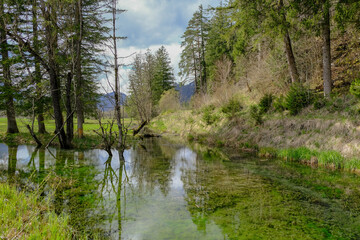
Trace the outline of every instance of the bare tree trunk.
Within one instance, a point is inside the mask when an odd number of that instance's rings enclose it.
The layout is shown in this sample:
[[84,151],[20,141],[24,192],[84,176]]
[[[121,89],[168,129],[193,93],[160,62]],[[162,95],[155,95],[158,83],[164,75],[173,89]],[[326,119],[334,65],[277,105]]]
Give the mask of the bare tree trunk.
[[123,128],[121,120],[121,116],[120,97],[120,93],[119,70],[118,62],[117,47],[116,26],[116,10],[117,12],[116,0],[113,0],[112,12],[113,16],[113,37],[112,35],[113,40],[114,64],[115,84],[115,111],[118,128],[119,132],[118,137],[118,147],[122,149],[124,147],[123,138]]
[[200,6],[201,22],[201,60],[202,69],[201,74],[201,82],[203,94],[207,92],[207,73],[206,69],[205,52],[205,43],[204,32],[203,13],[203,9],[202,5]]
[[[37,109],[37,110],[38,132],[43,134],[46,133],[45,122],[44,124],[43,107],[43,102],[41,101],[42,95],[42,90],[40,86],[41,82],[41,73],[40,64],[39,60],[36,58],[34,59],[35,65],[35,74],[36,91],[38,104]],[[39,52],[38,30],[37,5],[37,0],[32,0],[32,4],[33,26],[33,47],[36,52]]]
[[[295,57],[293,51],[291,40],[288,29],[286,28],[285,27],[284,37],[284,41],[286,54],[289,67],[289,71],[292,83],[298,82],[300,81],[298,71],[296,64]],[[287,23],[285,12],[283,8],[284,8],[284,5],[283,0],[280,0],[279,3],[279,10],[282,14],[282,24],[285,26]]]
[[196,60],[195,51],[193,48],[193,52],[194,68],[194,74],[195,78],[194,79],[195,87],[195,91],[198,92],[199,88],[199,86],[197,76],[197,65]]
[[293,51],[290,37],[288,32],[287,29],[284,38],[285,47],[287,59],[288,62],[290,75],[292,83],[299,82],[299,76],[296,64],[295,57]]
[[75,5],[75,22],[77,29],[77,36],[75,36],[75,47],[76,51],[75,62],[75,70],[74,68],[75,73],[76,93],[76,98],[75,102],[76,106],[77,123],[77,127],[78,137],[82,139],[84,135],[83,131],[84,115],[83,111],[82,90],[83,92],[82,85],[82,74],[81,57],[82,35],[83,26],[82,19],[82,0],[78,0]]
[[0,0],[0,44],[2,59],[1,63],[3,70],[3,74],[4,86],[6,90],[5,97],[6,104],[7,126],[7,133],[18,133],[19,131],[17,125],[15,113],[14,101],[13,88],[11,80],[10,66],[8,48],[7,40],[6,25],[4,17],[4,1]]
[[73,137],[73,126],[74,126],[72,110],[71,103],[71,90],[72,78],[72,74],[70,71],[67,75],[66,90],[66,104],[67,120],[68,118],[66,125],[66,133],[69,139],[69,141],[72,141]]
[[332,89],[331,65],[331,54],[330,23],[330,0],[324,0],[324,6],[323,4],[324,10],[324,16],[322,29],[323,41],[323,69],[324,91],[324,95],[325,97],[329,97],[331,93]]
[[58,76],[58,68],[56,60],[57,38],[57,29],[53,21],[54,17],[56,20],[56,12],[52,9],[48,9],[53,7],[51,6],[45,6],[45,2],[42,2],[42,9],[44,17],[45,22],[47,23],[45,29],[45,36],[47,44],[48,62],[49,68],[47,69],[49,74],[51,91],[52,100],[55,120],[56,130],[58,134],[59,142],[62,149],[66,149],[70,147],[70,143],[65,133],[63,126],[64,121],[63,119],[60,101],[61,97],[60,82]]

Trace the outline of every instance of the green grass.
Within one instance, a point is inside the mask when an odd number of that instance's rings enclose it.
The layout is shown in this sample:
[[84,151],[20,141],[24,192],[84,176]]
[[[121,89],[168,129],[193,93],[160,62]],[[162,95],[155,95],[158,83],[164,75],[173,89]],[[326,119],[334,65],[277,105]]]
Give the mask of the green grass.
[[324,151],[319,154],[318,159],[319,164],[325,166],[339,168],[343,168],[344,166],[344,157],[339,153],[335,151]]
[[[25,118],[17,118],[17,122],[20,133],[16,134],[6,134],[7,126],[7,119],[4,117],[0,117],[0,142],[4,142],[9,145],[32,144],[36,144],[25,125],[27,124],[31,125],[30,120]],[[98,121],[93,119],[86,119],[83,126],[84,130],[84,138],[80,139],[76,137],[77,125],[76,119],[74,119],[74,132],[73,147],[77,149],[100,148],[103,142],[100,136],[99,136],[94,132],[100,129]],[[55,120],[45,120],[45,124],[47,133],[45,134],[37,134],[37,136],[41,141],[42,143],[46,145],[54,135],[55,127]],[[125,119],[125,127],[130,126],[130,129],[134,128],[138,123],[137,120]],[[116,122],[113,126],[113,131],[119,131]],[[59,144],[56,138],[51,145],[56,146]],[[34,130],[36,134],[37,131],[37,121],[34,125]],[[106,124],[108,120],[104,119],[106,120],[102,120],[103,124]],[[131,129],[128,133],[129,134],[133,133]]]
[[26,194],[23,192],[19,192],[13,187],[7,184],[0,183],[0,239],[72,239],[72,231],[69,225],[67,216],[63,215],[57,216],[54,211],[50,209],[49,204],[43,200],[39,200],[37,192]]
[[292,148],[280,150],[278,151],[278,155],[281,159],[282,158],[292,161],[296,161],[298,162],[302,160],[306,160],[309,161],[312,157],[317,155],[317,152],[309,149],[305,147],[301,147],[297,148]]

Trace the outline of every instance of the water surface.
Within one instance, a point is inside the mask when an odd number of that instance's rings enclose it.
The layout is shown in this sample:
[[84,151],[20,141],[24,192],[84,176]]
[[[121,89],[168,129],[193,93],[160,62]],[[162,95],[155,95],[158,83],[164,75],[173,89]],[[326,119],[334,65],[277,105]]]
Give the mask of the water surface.
[[162,139],[153,139],[133,143],[130,149],[124,152],[123,157],[115,150],[111,159],[104,150],[66,151],[55,149],[44,150],[24,145],[12,147],[0,143],[0,181],[16,185],[19,189],[36,190],[44,197],[51,201],[57,213],[67,213],[70,217],[70,223],[79,234],[84,233],[104,239],[268,239],[360,239],[360,180],[358,176],[324,169],[317,169],[278,160],[259,159],[236,152],[229,151],[221,152],[217,150],[196,146],[189,147]]

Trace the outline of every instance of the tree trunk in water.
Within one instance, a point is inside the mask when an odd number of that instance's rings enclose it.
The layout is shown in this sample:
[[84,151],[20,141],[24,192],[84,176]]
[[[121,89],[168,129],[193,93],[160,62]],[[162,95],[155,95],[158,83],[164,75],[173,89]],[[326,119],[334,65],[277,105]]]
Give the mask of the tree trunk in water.
[[324,95],[325,97],[329,97],[331,93],[332,89],[331,65],[331,54],[330,23],[330,0],[325,0],[324,5],[324,14],[322,34],[323,36],[323,69],[324,91]]
[[0,3],[0,44],[2,59],[1,63],[3,71],[4,86],[7,92],[5,94],[6,111],[7,119],[7,133],[18,133],[19,131],[17,126],[13,96],[13,85],[12,87],[10,68],[8,48],[6,30],[5,32],[6,26],[5,19],[3,18],[4,14],[4,4],[3,0],[1,0]]
[[295,57],[293,51],[290,37],[288,32],[287,29],[284,38],[285,47],[289,69],[291,79],[292,83],[299,82],[299,76],[296,64]]
[[67,119],[68,119],[66,123],[66,133],[69,140],[70,141],[72,141],[73,137],[73,128],[74,124],[73,121],[73,117],[71,103],[71,90],[72,78],[72,74],[70,71],[67,75],[66,90],[66,105]]
[[[39,60],[36,58],[34,59],[35,65],[35,72],[34,77],[35,75],[36,91],[38,104],[37,109],[38,132],[42,134],[46,133],[46,130],[44,122],[43,109],[42,94],[42,90],[40,86],[41,82],[41,73],[40,64]],[[33,0],[32,3],[33,26],[33,47],[36,52],[39,52],[40,48],[38,38],[38,31],[37,4],[37,0]]]
[[62,149],[67,149],[70,147],[70,143],[68,141],[64,128],[62,128],[64,120],[63,119],[60,101],[61,101],[61,97],[60,82],[58,78],[58,72],[56,59],[57,39],[57,30],[55,26],[53,26],[52,18],[56,18],[56,12],[52,9],[51,13],[45,8],[44,4],[46,3],[42,2],[43,4],[42,8],[45,22],[47,23],[45,29],[45,35],[47,46],[47,52],[49,60],[49,68],[48,70],[50,82],[51,94],[53,107],[55,120],[56,130],[58,134],[59,142]]
[[46,130],[44,121],[44,117],[43,113],[39,113],[37,117],[38,125],[38,133],[44,134],[45,132],[46,134]]
[[115,97],[114,95],[115,101],[115,111],[118,128],[119,133],[118,136],[118,147],[121,149],[125,148],[124,147],[123,136],[123,131],[122,133],[123,128],[121,120],[121,116],[120,97],[120,88],[118,68],[117,44],[116,37],[116,0],[113,0],[113,4],[112,8],[113,12],[113,36],[114,56],[114,62],[115,82]]
[[75,22],[77,30],[77,35],[75,38],[75,49],[76,53],[75,60],[75,72],[76,94],[76,103],[77,127],[77,131],[79,139],[84,137],[83,129],[84,117],[83,111],[82,90],[82,74],[81,57],[82,35],[82,30],[83,26],[82,21],[82,0],[78,0],[75,5]]

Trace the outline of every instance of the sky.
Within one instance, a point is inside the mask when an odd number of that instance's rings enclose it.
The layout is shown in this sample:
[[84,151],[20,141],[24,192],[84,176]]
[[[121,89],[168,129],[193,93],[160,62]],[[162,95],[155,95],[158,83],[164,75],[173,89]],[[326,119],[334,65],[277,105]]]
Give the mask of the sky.
[[[193,14],[202,3],[205,9],[208,5],[217,6],[220,0],[118,0],[118,7],[127,11],[119,15],[117,22],[117,36],[126,36],[127,40],[120,40],[118,44],[118,52],[120,59],[120,64],[128,64],[132,62],[133,57],[124,59],[120,57],[128,56],[134,53],[145,53],[148,48],[154,52],[162,46],[165,46],[169,54],[177,81],[181,81],[178,76],[178,64],[180,60],[181,48],[181,37],[186,29],[187,25]],[[128,75],[131,70],[125,67],[120,71],[121,79],[121,88],[123,92],[128,93]],[[99,83],[102,85],[100,92],[111,92],[108,86],[106,78],[103,75]],[[110,82],[113,82],[113,76],[108,76]]]

